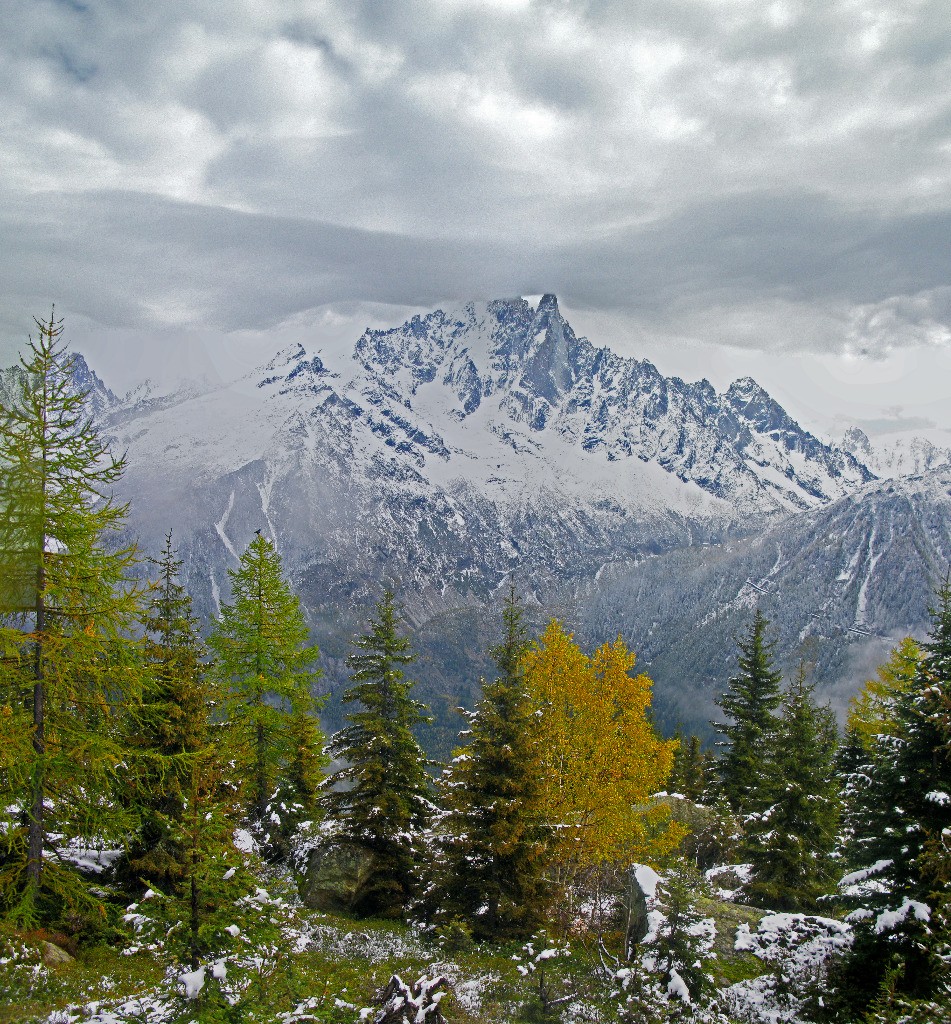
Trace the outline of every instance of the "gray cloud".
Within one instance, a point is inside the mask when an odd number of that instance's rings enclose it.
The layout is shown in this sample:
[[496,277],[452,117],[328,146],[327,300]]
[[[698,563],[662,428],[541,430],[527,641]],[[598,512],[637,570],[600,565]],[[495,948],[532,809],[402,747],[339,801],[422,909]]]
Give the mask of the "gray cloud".
[[263,328],[325,302],[379,302],[418,306],[444,299],[557,290],[572,307],[624,314],[632,331],[764,349],[835,351],[876,358],[897,347],[949,344],[951,270],[951,28],[944,3],[919,3],[912,12],[885,1],[713,5],[693,0],[549,2],[433,0],[404,2],[292,0],[266,5],[157,5],[138,0],[42,1],[9,10],[0,47],[0,123],[5,143],[0,156],[0,327],[11,332],[51,299],[102,324]]

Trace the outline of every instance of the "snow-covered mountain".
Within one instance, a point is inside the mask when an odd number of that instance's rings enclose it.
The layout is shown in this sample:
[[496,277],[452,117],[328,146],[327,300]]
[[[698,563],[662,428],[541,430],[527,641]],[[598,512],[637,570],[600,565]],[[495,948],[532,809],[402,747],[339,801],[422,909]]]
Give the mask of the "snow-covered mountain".
[[[793,421],[753,379],[740,379],[720,394],[705,379],[695,384],[663,376],[650,362],[624,357],[576,336],[549,294],[536,305],[523,299],[477,303],[416,317],[392,330],[368,330],[349,350],[310,341],[281,350],[251,372],[207,374],[170,389],[142,380],[120,400],[108,390],[108,369],[92,382],[100,422],[129,463],[122,490],[132,503],[132,526],[145,550],[155,550],[172,527],[199,610],[211,614],[228,592],[227,573],[258,527],[274,538],[302,596],[334,684],[347,641],[385,580],[397,588],[426,649],[419,669],[432,694],[471,689],[485,665],[462,654],[493,615],[482,611],[513,572],[522,590],[599,641],[626,629],[634,646],[648,648],[677,621],[687,630],[717,615],[725,600],[711,566],[737,551],[736,572],[764,576],[756,556],[792,528],[843,537],[846,518],[823,519],[854,501],[871,502],[872,518],[885,514],[870,495],[881,493],[855,435],[840,447],[824,443]],[[625,579],[675,566],[654,622],[607,611]],[[693,667],[657,684],[703,689],[722,669],[697,649]],[[800,580],[817,587],[800,558]],[[869,570],[871,580],[885,563],[879,554]],[[866,583],[867,603],[879,584]]]
[[258,370],[226,383],[197,382],[168,394],[144,382],[103,413],[102,421],[130,462],[126,484],[143,544],[174,527],[186,550],[193,582],[209,609],[227,586],[225,571],[259,526],[276,538],[315,612],[332,610],[341,593],[368,592],[388,575],[413,594],[417,616],[484,597],[515,569],[539,586],[593,574],[606,563],[712,540],[792,510],[820,507],[870,480],[872,475],[851,453],[828,446],[797,425],[754,381],[744,378],[719,395],[707,381],[692,384],[663,376],[651,363],[622,357],[575,336],[551,295],[535,306],[523,299],[471,304],[454,313],[437,311],[387,331],[368,331],[342,356],[299,345],[279,353]]
[[904,635],[924,637],[936,588],[951,566],[951,469],[944,467],[906,478],[875,481],[820,509],[794,514],[755,535],[706,548],[701,552],[682,549],[634,565],[613,567],[577,601],[578,628],[587,638],[599,640],[620,632],[638,639],[642,665],[658,679],[678,679],[678,686],[661,694],[666,720],[716,717],[712,702],[735,667],[735,637],[745,632],[756,606],[770,619],[778,659],[791,677],[800,661],[806,662],[825,694],[840,708]]
[[865,432],[857,427],[851,427],[845,434],[839,446],[865,465],[878,477],[884,479],[895,479],[916,476],[934,469],[951,466],[951,448],[935,445],[929,438],[905,434],[880,439],[874,444]]

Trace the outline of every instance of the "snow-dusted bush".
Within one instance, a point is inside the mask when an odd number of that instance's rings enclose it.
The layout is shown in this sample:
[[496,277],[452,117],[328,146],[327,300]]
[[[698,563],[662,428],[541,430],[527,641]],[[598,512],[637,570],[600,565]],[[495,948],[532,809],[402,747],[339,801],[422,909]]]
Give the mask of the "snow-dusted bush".
[[852,929],[845,923],[829,918],[801,914],[779,913],[764,916],[754,932],[746,923],[738,927],[735,945],[736,951],[754,954],[768,970],[759,977],[732,985],[724,994],[727,1007],[735,1019],[762,1024],[795,1024],[812,1016],[810,1008],[821,1008],[828,967],[833,957],[849,947],[852,941]]
[[643,894],[646,910],[646,932],[631,950],[628,963],[616,970],[614,999],[619,1020],[636,1024],[668,1020],[690,1021],[699,1024],[726,1024],[719,1008],[717,991],[711,968],[716,930],[714,920],[698,911],[696,901],[703,888],[702,880],[694,868],[685,862],[678,862],[662,876],[644,864],[633,868],[634,879]]
[[268,873],[257,857],[251,834],[238,830],[232,850],[233,864],[217,862],[218,878],[213,891],[207,884],[203,892],[206,899],[213,894],[214,902],[204,903],[200,928],[191,929],[189,900],[182,894],[171,896],[150,888],[140,901],[128,907],[124,920],[134,936],[125,953],[149,952],[167,964],[163,992],[183,1004],[233,1006],[253,998],[255,990],[274,983],[275,978],[285,984],[293,953],[300,951],[310,939],[301,923],[289,884],[280,875]]

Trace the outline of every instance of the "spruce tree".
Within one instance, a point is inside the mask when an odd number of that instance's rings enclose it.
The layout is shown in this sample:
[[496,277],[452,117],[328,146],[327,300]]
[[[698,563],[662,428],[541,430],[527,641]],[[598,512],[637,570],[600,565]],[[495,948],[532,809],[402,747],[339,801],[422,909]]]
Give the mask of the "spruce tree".
[[719,744],[727,748],[717,764],[722,790],[733,811],[743,816],[764,811],[770,799],[764,790],[764,765],[772,755],[776,721],[774,713],[781,703],[781,674],[773,668],[772,645],[766,638],[767,620],[758,609],[748,632],[739,643],[739,673],[729,680],[729,689],[717,703],[730,721],[714,726],[725,739]]
[[61,344],[62,321],[36,321],[40,333],[22,359],[18,393],[0,415],[0,714],[20,733],[13,755],[17,762],[0,779],[0,909],[23,923],[49,922],[96,906],[98,901],[70,866],[69,846],[75,839],[116,839],[128,826],[125,810],[108,795],[124,756],[116,725],[116,713],[123,701],[136,703],[139,680],[138,645],[134,639],[139,592],[131,580],[135,549],[107,543],[122,528],[127,508],[113,499],[112,488],[123,472],[123,459],[114,459],[87,414],[87,393],[75,387],[70,359]]
[[694,733],[685,738],[679,728],[675,737],[680,743],[674,755],[673,767],[668,782],[668,789],[693,801],[698,802],[702,800],[707,787],[707,758],[703,751],[700,737]]
[[925,1000],[940,990],[946,970],[940,929],[948,927],[949,885],[945,859],[940,855],[951,832],[951,751],[945,719],[947,695],[951,690],[951,585],[947,579],[937,592],[938,604],[932,612],[932,626],[912,685],[896,689],[893,705],[886,709],[892,729],[878,735],[865,766],[862,784],[850,787],[849,843],[844,852],[845,865],[851,869],[839,884],[841,898],[848,908],[856,932],[853,946],[830,975],[834,988],[828,1003],[835,1019],[853,1019],[873,1001],[886,974],[898,995]]
[[[236,828],[242,813],[239,788],[230,776],[230,766],[222,757],[218,743],[222,724],[211,724],[207,743],[188,760],[189,772],[181,781],[182,812],[166,822],[166,837],[181,869],[168,887],[152,884],[129,909],[124,920],[135,932],[134,950],[146,950],[174,966],[189,968],[192,976],[179,979],[202,990],[197,1004],[189,996],[187,1019],[214,1020],[243,1019],[240,1012],[228,1008],[239,1004],[252,974],[259,980],[279,961],[288,941],[280,933],[289,908],[281,898],[276,900],[261,888],[265,871],[248,832]],[[222,991],[230,983],[230,993]]]
[[[708,897],[702,877],[690,862],[678,859],[660,876],[639,867],[638,882],[647,889],[645,898],[647,933],[631,951],[631,959],[636,966],[636,983],[632,984],[625,970],[618,975],[626,990],[636,997],[639,986],[646,1020],[663,1020],[668,1012],[671,1019],[716,1019],[715,1014],[705,1015],[716,996],[716,984],[712,973],[716,927],[713,919],[705,916],[698,905],[704,897]],[[675,999],[699,1013],[681,1014],[677,1012]]]
[[838,739],[834,714],[829,706],[817,706],[802,665],[797,679],[784,696],[783,710],[777,725],[775,752],[764,790],[772,802],[764,812],[747,820],[747,843],[754,876],[746,891],[754,903],[777,910],[815,912],[819,895],[828,891],[832,876],[840,806],[839,783],[835,768]]
[[527,936],[537,929],[544,919],[547,889],[544,880],[546,839],[539,812],[539,781],[532,769],[537,759],[533,749],[539,738],[534,706],[526,684],[522,660],[529,647],[521,606],[512,586],[502,612],[503,638],[491,652],[499,673],[494,680],[482,683],[482,699],[468,716],[467,745],[459,751],[439,782],[447,812],[440,829],[447,861],[439,885],[443,911],[464,919],[477,936],[492,939]]
[[224,702],[221,684],[204,664],[204,650],[188,593],[178,580],[182,563],[175,557],[169,532],[160,560],[152,560],[160,575],[144,614],[145,674],[142,703],[130,720],[129,746],[133,753],[122,796],[136,810],[139,821],[119,870],[120,877],[140,884],[140,902],[129,911],[126,921],[134,926],[140,944],[192,971],[242,949],[251,923],[240,907],[255,891],[261,879],[255,876],[255,858],[236,846],[235,837],[241,818],[240,787],[234,764],[227,762],[229,723],[220,717]]
[[415,659],[409,640],[398,633],[394,596],[388,589],[376,606],[368,631],[353,640],[354,650],[347,659],[353,684],[344,694],[343,701],[360,707],[346,715],[349,724],[333,736],[327,751],[344,765],[328,779],[324,804],[336,838],[370,853],[373,865],[355,899],[353,909],[360,915],[398,916],[418,887],[416,865],[422,858],[422,833],[432,814],[426,759],[411,729],[429,718],[425,707],[410,696],[413,683],[405,678],[403,668]]
[[186,807],[194,804],[195,763],[211,743],[213,717],[221,704],[219,692],[203,665],[205,653],[189,595],[178,579],[182,562],[175,557],[170,531],[160,558],[149,560],[160,572],[143,616],[144,640],[144,677],[142,703],[128,719],[128,745],[137,754],[132,761],[134,769],[124,777],[123,798],[135,808],[140,820],[118,872],[131,884],[144,878],[148,884],[169,893],[179,885],[185,871],[185,854],[178,844]]
[[[314,664],[318,656],[317,648],[308,644],[308,631],[298,599],[291,591],[274,545],[259,532],[241,557],[238,570],[229,570],[233,603],[222,607],[220,618],[215,623],[207,644],[215,654],[214,673],[229,689],[226,700],[231,752],[239,777],[245,780],[245,807],[250,819],[260,825],[272,821],[268,806],[283,779],[303,765],[300,748],[301,731],[308,718],[313,727],[306,740],[319,750],[320,746],[311,686],[320,675]],[[300,784],[311,793],[318,782],[310,775]],[[308,772],[319,770],[321,761],[311,757],[306,760]]]

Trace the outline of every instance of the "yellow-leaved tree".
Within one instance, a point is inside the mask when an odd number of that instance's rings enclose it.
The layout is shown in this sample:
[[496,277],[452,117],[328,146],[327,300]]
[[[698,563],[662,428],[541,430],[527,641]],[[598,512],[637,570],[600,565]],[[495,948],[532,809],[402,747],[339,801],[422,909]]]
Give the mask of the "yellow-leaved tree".
[[620,637],[614,643],[601,645],[590,659],[554,618],[524,658],[525,678],[536,705],[540,728],[536,770],[541,783],[542,816],[551,836],[552,882],[563,899],[581,873],[610,864],[654,863],[677,846],[685,833],[681,826],[671,821],[668,807],[651,802],[651,795],[663,788],[671,770],[677,742],[660,740],[647,717],[653,683],[646,674],[631,674],[636,658]]

